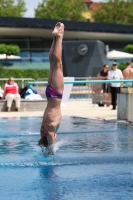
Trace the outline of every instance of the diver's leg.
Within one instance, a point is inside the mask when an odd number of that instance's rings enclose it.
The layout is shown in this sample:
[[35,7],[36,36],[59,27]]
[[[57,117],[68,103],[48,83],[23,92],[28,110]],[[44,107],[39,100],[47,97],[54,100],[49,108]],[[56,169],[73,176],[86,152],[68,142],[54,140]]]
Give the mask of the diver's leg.
[[52,80],[52,84],[51,84],[54,89],[58,92],[62,94],[63,93],[64,85],[63,71],[62,60],[62,43],[64,32],[64,24],[63,24],[59,22],[58,22],[56,26],[54,26],[58,28],[56,29],[58,30],[54,29],[53,34],[57,35],[56,36],[56,41],[54,50],[53,55],[53,59],[52,68],[55,68],[53,69]]
[[53,36],[53,40],[52,43],[49,54],[49,60],[51,64],[53,61],[53,53],[55,48],[55,44],[56,40],[55,36]]
[[52,81],[53,67],[53,63],[52,65],[53,61],[53,55],[55,47],[56,40],[54,35],[53,37],[53,41],[50,49],[49,55],[50,67],[50,69],[48,79],[48,85],[51,85]]

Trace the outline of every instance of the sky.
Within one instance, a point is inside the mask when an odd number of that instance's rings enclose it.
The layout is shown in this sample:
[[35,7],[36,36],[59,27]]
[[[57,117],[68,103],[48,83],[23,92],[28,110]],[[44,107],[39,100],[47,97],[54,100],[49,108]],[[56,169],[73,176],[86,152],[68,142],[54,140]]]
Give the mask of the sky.
[[26,1],[26,6],[27,10],[24,16],[25,17],[32,17],[30,18],[34,17],[34,8],[36,8],[39,2],[42,2],[42,0],[26,0],[25,3]]
[[[39,2],[42,2],[42,0],[25,0],[26,4],[27,11],[24,16],[25,17],[33,18],[34,16],[34,8],[36,8]],[[107,0],[93,0],[93,2],[98,2],[105,1]]]

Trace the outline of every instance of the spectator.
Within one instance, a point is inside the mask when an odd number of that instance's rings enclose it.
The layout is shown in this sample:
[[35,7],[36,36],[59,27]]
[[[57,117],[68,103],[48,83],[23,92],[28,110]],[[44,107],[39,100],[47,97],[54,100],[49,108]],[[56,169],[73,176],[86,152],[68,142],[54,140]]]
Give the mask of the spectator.
[[[107,106],[111,105],[110,104],[111,95],[110,92],[110,86],[108,84],[104,83],[102,86],[103,92],[103,98],[106,105]],[[97,77],[103,80],[106,80],[108,77],[110,73],[109,68],[109,67],[106,63],[103,67],[103,70],[99,73],[98,73]]]
[[[120,93],[120,88],[121,84],[119,83],[111,83],[110,90],[111,90],[112,104],[113,108],[112,106],[112,110],[115,110],[116,109],[117,99],[117,94]],[[123,79],[123,75],[121,70],[116,67],[118,67],[116,62],[114,62],[112,66],[113,67],[113,71],[112,69],[108,77],[108,79],[113,79],[118,80]]]
[[[126,69],[123,70],[123,75],[125,79],[133,79],[133,68],[131,66],[131,61],[127,61],[126,64]],[[130,82],[124,84],[126,85],[124,86],[128,87],[132,87],[132,83]]]
[[14,78],[12,77],[11,76],[6,84],[5,82],[4,89],[4,93],[2,99],[4,99],[4,97],[7,101],[7,111],[10,112],[11,110],[11,105],[13,101],[14,100],[16,104],[16,107],[17,111],[20,111],[20,101],[19,88],[17,84],[17,83],[14,82]]

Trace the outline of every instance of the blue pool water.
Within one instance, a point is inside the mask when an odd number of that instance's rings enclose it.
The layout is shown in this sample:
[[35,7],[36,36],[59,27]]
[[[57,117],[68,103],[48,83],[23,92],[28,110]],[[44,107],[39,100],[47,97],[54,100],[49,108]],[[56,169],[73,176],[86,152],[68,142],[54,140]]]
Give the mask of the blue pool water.
[[39,131],[42,119],[40,118],[6,118],[0,119],[0,200],[7,200],[71,200],[132,200],[133,198],[133,124],[124,123],[112,121],[112,122],[93,120],[89,119],[63,116],[62,122],[58,134],[58,140],[55,148],[56,152],[54,157],[50,159],[45,159],[42,154],[41,149],[38,147],[37,142],[39,138]]

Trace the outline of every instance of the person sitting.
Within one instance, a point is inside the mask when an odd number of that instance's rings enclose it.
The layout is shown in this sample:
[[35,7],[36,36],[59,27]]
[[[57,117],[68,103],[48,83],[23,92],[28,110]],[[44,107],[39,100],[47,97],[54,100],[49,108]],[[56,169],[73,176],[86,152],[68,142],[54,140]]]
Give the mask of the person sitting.
[[4,91],[2,99],[3,101],[4,97],[7,101],[7,111],[9,112],[11,111],[11,107],[13,100],[15,101],[16,105],[17,112],[18,111],[20,111],[20,101],[19,88],[17,84],[17,83],[14,82],[14,78],[12,77],[10,77],[7,83],[5,83],[3,91],[4,89]]

